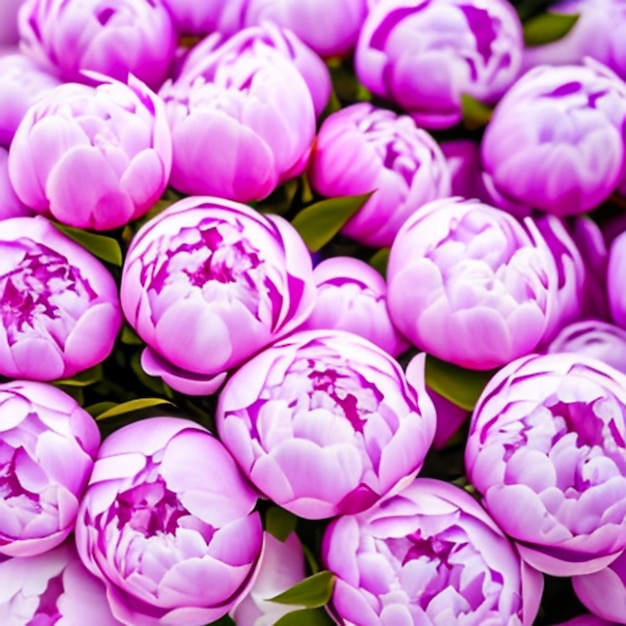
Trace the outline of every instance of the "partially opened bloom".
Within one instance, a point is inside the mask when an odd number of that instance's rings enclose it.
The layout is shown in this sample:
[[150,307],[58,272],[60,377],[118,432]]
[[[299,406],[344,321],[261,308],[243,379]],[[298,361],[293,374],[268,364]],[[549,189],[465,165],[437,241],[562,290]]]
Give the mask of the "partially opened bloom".
[[370,342],[350,333],[320,330],[296,333],[268,348],[242,366],[229,380],[220,395],[216,416],[216,423],[220,437],[251,481],[265,496],[300,517],[318,519],[362,511],[403,482],[410,481],[420,469],[433,438],[435,425],[434,408],[424,389],[423,358],[416,357],[406,377],[395,360]]
[[85,623],[86,618],[91,626],[123,626],[120,622],[112,616],[106,596],[104,585],[85,568],[79,558],[72,538],[55,549],[36,556],[11,558],[0,563],[0,623],[13,626],[46,626],[56,624],[76,625]]
[[384,278],[373,267],[362,261],[351,257],[334,257],[323,261],[315,267],[313,274],[317,289],[316,301],[313,311],[299,330],[326,330],[335,329],[351,332],[367,339],[395,357],[404,352],[409,345],[392,324],[387,307],[387,288]]
[[414,345],[442,359],[473,369],[490,369],[504,364],[521,355],[530,353],[537,347],[554,315],[558,315],[558,274],[556,265],[547,245],[530,219],[520,223],[507,213],[479,202],[451,198],[428,203],[406,221],[392,245],[387,273],[389,310],[393,323]]
[[16,50],[0,55],[0,146],[10,146],[16,131],[30,106],[34,104],[39,96],[49,90],[61,84],[58,78],[44,70],[29,58]]
[[[84,494],[100,441],[100,434],[93,419],[73,398],[54,386],[24,381],[16,381],[0,385],[0,555],[29,556],[43,553],[62,543],[73,529],[80,501]],[[0,584],[0,596],[6,587]]]
[[263,215],[244,205],[217,198],[192,197],[177,202],[144,226],[134,238],[128,251],[122,275],[121,300],[126,319],[148,345],[141,362],[148,373],[159,375],[175,389],[193,395],[212,393],[222,385],[228,371],[303,322],[313,308],[315,293],[310,254],[295,229],[280,217]]
[[340,56],[349,53],[355,46],[359,32],[367,13],[367,0],[343,0],[339,3],[335,0],[247,0],[244,16],[245,26],[257,25],[265,21],[271,21],[294,32],[301,40],[322,57]]
[[485,625],[530,626],[538,611],[543,585],[540,574],[523,563],[510,541],[474,499],[461,489],[445,482],[419,478],[407,488],[359,515],[341,517],[331,523],[325,534],[322,549],[323,562],[337,577],[331,604],[333,614],[342,626],[388,625],[393,626],[452,625],[481,626]]
[[626,546],[626,376],[608,365],[584,355],[560,353],[539,356],[533,355],[516,360],[498,372],[484,389],[473,414],[465,456],[468,477],[482,497],[484,505],[503,530],[516,541],[523,558],[538,570],[557,576],[585,574],[600,570],[614,560]]
[[71,377],[81,371],[101,363],[111,352],[122,321],[116,283],[107,269],[86,250],[56,229],[45,217],[11,217],[0,222],[0,376],[44,381]]
[[422,205],[430,201],[451,195],[450,174],[443,154],[434,139],[407,116],[399,116],[391,111],[378,108],[368,103],[358,103],[330,115],[322,125],[316,140],[310,163],[310,178],[312,187],[319,193],[328,197],[363,194],[374,191],[373,195],[342,229],[342,233],[366,245],[374,247],[390,246],[403,223]]
[[130,73],[156,90],[166,78],[175,50],[176,37],[170,15],[160,0],[82,0],[78,2],[63,0],[25,0],[19,14],[20,43],[24,52],[42,66],[59,75],[63,81],[84,82],[90,80],[82,71],[89,70],[126,82]]
[[355,56],[356,72],[362,83],[372,92],[392,101],[411,114],[419,125],[426,128],[447,128],[459,123],[462,117],[462,96],[467,95],[492,105],[509,87],[517,77],[521,63],[523,45],[521,23],[512,6],[505,0],[382,0],[373,7],[360,34]]
[[[279,51],[263,44],[250,46],[245,33],[219,44],[201,63],[193,61],[188,74],[183,70],[175,82],[167,82],[159,92],[165,103],[173,141],[173,163],[170,184],[184,194],[213,195],[244,202],[265,198],[284,181],[299,174],[305,168],[315,131],[315,113],[309,88],[296,67]],[[218,37],[211,42],[220,42]]]
[[0,220],[6,219],[12,217],[22,217],[32,215],[34,212],[24,205],[17,196],[10,180],[8,168],[8,150],[0,145]]
[[595,208],[613,192],[622,172],[624,157],[623,123],[626,118],[626,89],[623,82],[606,67],[587,59],[584,65],[570,65],[562,67],[542,66],[529,71],[511,88],[497,106],[485,133],[482,144],[482,160],[488,186],[499,199],[498,205],[508,209],[510,205],[539,209],[562,217],[580,214]]
[[227,614],[237,597],[249,583],[261,551],[263,534],[259,514],[253,511],[257,497],[222,444],[198,424],[181,418],[158,417],[135,422],[113,433],[103,443],[76,523],[76,544],[82,561],[90,571],[104,581],[112,613],[123,623],[135,626],[155,626],[160,625],[201,626]]
[[51,215],[61,222],[75,227],[107,230],[122,226],[146,213],[160,197],[168,183],[172,157],[171,138],[162,102],[144,85],[131,77],[128,85],[113,81],[94,87],[69,83],[48,92],[30,109],[22,121],[11,145],[9,164],[11,181],[20,199],[39,213]]

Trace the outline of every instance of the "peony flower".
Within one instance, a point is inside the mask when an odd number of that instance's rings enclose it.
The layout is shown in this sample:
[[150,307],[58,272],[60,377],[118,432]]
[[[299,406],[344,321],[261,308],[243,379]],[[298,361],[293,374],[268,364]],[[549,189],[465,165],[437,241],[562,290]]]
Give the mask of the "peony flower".
[[494,104],[516,79],[521,64],[523,43],[521,23],[512,6],[505,0],[382,0],[373,7],[366,20],[358,41],[355,57],[356,72],[362,83],[375,94],[390,100],[408,112],[421,127],[439,129],[453,126],[462,120],[462,95],[468,95],[487,104]]
[[530,219],[520,223],[507,213],[481,203],[454,198],[436,201],[423,206],[403,225],[392,246],[387,270],[389,311],[393,322],[402,334],[417,347],[437,357],[467,368],[486,370],[500,366],[535,350],[555,315],[560,315],[556,305],[559,297],[557,268],[547,245]]
[[[79,406],[73,398],[54,386],[26,381],[14,381],[0,386],[0,554],[19,557],[31,556],[44,553],[62,543],[73,529],[80,501],[85,491],[100,441],[99,431],[91,416]],[[0,587],[0,597],[8,590],[3,583]],[[0,568],[0,580],[4,577]]]
[[332,522],[325,533],[321,554],[326,565],[337,577],[330,607],[341,626],[409,626],[462,624],[466,626],[502,625],[511,626],[531,626],[538,610],[543,586],[541,575],[523,563],[510,541],[474,499],[462,490],[448,483],[431,479],[418,479],[400,493],[383,501],[361,514],[343,516]]
[[499,198],[498,206],[519,211],[525,208],[536,208],[561,217],[580,214],[595,208],[611,195],[618,182],[624,159],[622,127],[626,117],[626,88],[621,80],[607,68],[588,59],[585,64],[560,67],[542,66],[529,71],[513,86],[497,106],[485,133],[482,144],[482,161],[486,176],[485,181],[492,194]]
[[316,302],[313,311],[299,330],[344,330],[365,338],[395,357],[405,351],[408,347],[406,340],[400,335],[391,322],[386,302],[387,289],[385,280],[373,267],[362,261],[351,257],[335,257],[323,261],[314,268],[313,275],[317,288]]
[[220,437],[250,480],[264,495],[292,513],[307,519],[320,519],[364,510],[402,483],[412,480],[421,467],[434,435],[435,423],[434,408],[424,389],[423,357],[419,357],[413,362],[406,377],[395,360],[370,342],[350,333],[320,330],[297,333],[275,344],[244,364],[229,380],[220,395],[216,415],[216,423]]
[[161,376],[167,384],[186,394],[201,395],[214,392],[222,385],[228,371],[244,362],[258,351],[301,324],[313,309],[315,292],[310,255],[295,229],[280,217],[263,215],[244,205],[217,198],[193,197],[178,201],[144,226],[134,238],[128,251],[122,275],[121,300],[126,319],[148,345],[141,362],[148,373]]
[[522,557],[532,566],[551,575],[562,576],[586,574],[600,570],[617,557],[626,545],[626,375],[585,355],[560,353],[539,356],[533,355],[516,360],[498,372],[486,386],[473,413],[465,456],[468,477],[482,497],[485,507],[506,534],[516,541]]
[[88,616],[89,626],[123,626],[111,613],[102,583],[88,572],[79,559],[73,540],[72,538],[60,546],[41,555],[9,559],[0,563],[0,623],[12,626],[45,626],[57,624],[77,625],[84,623]]
[[64,82],[83,82],[92,80],[82,72],[86,70],[100,73],[123,82],[132,74],[153,89],[158,89],[165,79],[174,56],[176,37],[170,16],[160,0],[83,0],[76,2],[65,0],[24,0],[18,19],[20,36],[20,44],[23,51],[40,65],[59,75]]
[[390,246],[403,223],[422,205],[430,201],[450,195],[450,174],[441,150],[430,135],[417,127],[411,119],[366,103],[358,103],[330,115],[323,123],[316,140],[310,164],[310,176],[312,187],[322,195],[330,197],[361,194],[374,191],[374,195],[365,204],[343,227],[342,233],[368,246],[379,247]]
[[38,216],[0,220],[0,376],[44,381],[71,377],[79,372],[101,363],[111,352],[122,321],[116,283],[107,269],[87,251],[59,231],[45,218]]
[[100,450],[76,523],[76,543],[81,560],[90,571],[104,581],[112,613],[121,622],[135,626],[200,626],[226,615],[250,581],[262,548],[262,528],[259,513],[252,512],[257,498],[220,442],[202,427],[186,419],[160,417],[135,422],[116,431],[105,440]]
[[243,202],[265,198],[284,181],[299,174],[305,168],[315,131],[315,113],[309,89],[294,63],[278,50],[259,39],[251,41],[246,32],[223,42],[218,36],[209,40],[197,56],[192,53],[176,81],[166,83],[160,92],[165,104],[173,140],[173,164],[170,184],[185,194],[214,195]]
[[168,183],[172,156],[171,138],[162,102],[140,82],[131,78],[128,85],[114,81],[94,87],[74,84],[63,85],[47,93],[28,112],[22,121],[12,143],[9,161],[10,178],[17,194],[23,202],[40,213],[50,214],[59,221],[74,227],[107,230],[122,226],[146,213],[160,197]]
[[10,146],[19,125],[30,106],[34,104],[41,95],[59,85],[60,81],[54,76],[46,72],[38,66],[30,59],[16,50],[11,50],[4,54],[0,54],[0,146]]

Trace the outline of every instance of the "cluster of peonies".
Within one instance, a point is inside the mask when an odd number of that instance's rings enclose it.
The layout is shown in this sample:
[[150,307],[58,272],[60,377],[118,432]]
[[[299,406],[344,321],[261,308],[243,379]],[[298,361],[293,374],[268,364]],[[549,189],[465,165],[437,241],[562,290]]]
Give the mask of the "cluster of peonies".
[[[82,626],[87,617],[97,626],[202,626],[216,622],[248,626],[304,624],[306,609],[325,607],[314,619],[346,626],[531,626],[541,611],[545,576],[565,578],[588,615],[567,614],[571,625],[626,623],[626,289],[626,221],[614,209],[626,206],[626,11],[622,0],[561,0],[552,15],[579,16],[569,33],[548,45],[528,47],[519,14],[508,0],[4,0],[0,14],[0,155],[0,623],[15,626]],[[177,406],[101,428],[94,418],[129,396],[140,405],[146,383]],[[311,605],[302,589],[287,602],[271,600],[301,582],[321,564],[333,583],[323,601]],[[463,467],[451,481],[429,469],[429,459],[454,444],[462,448]],[[96,371],[120,371],[86,403],[84,393],[68,394]],[[319,246],[311,245],[302,217],[314,209],[332,232]],[[479,133],[466,133],[468,103],[490,113]],[[284,536],[271,531],[271,513],[296,521]],[[455,393],[470,381],[485,381],[471,402]],[[96,251],[107,240],[120,252],[119,263]],[[337,92],[346,74],[355,86],[353,99]],[[134,370],[125,350],[129,344],[142,348]],[[281,194],[290,198],[287,210],[272,212]],[[446,379],[432,382],[432,366]]]

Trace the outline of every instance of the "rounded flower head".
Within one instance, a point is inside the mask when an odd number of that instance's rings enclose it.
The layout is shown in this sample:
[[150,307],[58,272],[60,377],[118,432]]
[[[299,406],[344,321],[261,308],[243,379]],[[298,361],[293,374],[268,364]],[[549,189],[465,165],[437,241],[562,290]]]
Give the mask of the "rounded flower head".
[[10,181],[8,166],[8,150],[0,145],[0,220],[6,219],[12,217],[23,217],[32,215],[34,212],[24,205],[17,196]]
[[261,353],[241,367],[230,379],[220,395],[216,417],[220,437],[254,485],[271,500],[300,517],[318,519],[364,510],[404,481],[410,481],[418,472],[434,436],[435,420],[434,408],[424,389],[423,359],[419,356],[412,364],[406,378],[396,361],[369,341],[343,331],[310,331],[294,334]]
[[10,146],[16,131],[30,106],[35,103],[39,96],[49,90],[60,85],[59,79],[43,70],[30,59],[17,51],[4,54],[0,54],[0,146]]
[[386,302],[387,287],[384,279],[375,269],[363,261],[350,257],[335,257],[323,261],[315,267],[313,274],[317,288],[316,302],[313,311],[299,330],[328,330],[332,329],[348,331],[365,338],[395,357],[405,351],[408,347],[406,340],[400,335],[391,322]]
[[315,114],[309,89],[294,64],[278,51],[260,42],[250,46],[244,33],[218,45],[219,38],[213,38],[216,48],[200,62],[191,62],[189,74],[183,71],[174,83],[166,83],[160,93],[165,102],[173,140],[173,165],[170,184],[185,194],[208,194],[244,202],[262,199],[271,193],[282,181],[300,173],[305,166],[315,131]]
[[475,500],[464,491],[448,483],[429,479],[418,479],[400,493],[358,515],[341,517],[331,523],[324,537],[322,554],[325,564],[337,577],[331,604],[333,612],[342,626],[396,625],[409,626],[462,624],[466,626],[500,625],[513,626],[530,626],[537,613],[543,586],[541,576],[523,563],[507,538]]
[[86,570],[78,556],[73,540],[69,540],[62,545],[41,555],[8,559],[0,563],[0,623],[15,626],[46,626],[56,624],[83,624],[87,615],[90,626],[122,626],[121,622],[115,619],[111,613],[103,584]]
[[361,82],[375,94],[389,99],[410,113],[419,125],[428,128],[447,128],[459,123],[462,117],[462,96],[466,94],[489,104],[495,102],[516,79],[521,64],[523,43],[521,24],[512,6],[505,0],[382,0],[375,5],[366,20],[360,35],[355,55],[356,71]]
[[99,431],[92,417],[78,405],[74,399],[55,387],[41,383],[16,381],[0,385],[0,554],[11,556],[29,556],[43,553],[62,543],[74,527],[80,501],[85,491],[100,441]]
[[315,52],[323,57],[340,56],[349,53],[355,46],[359,32],[367,13],[367,0],[343,0],[339,3],[335,0],[248,0],[244,15],[245,26],[258,25],[265,21],[271,21],[282,27],[292,31]]
[[587,60],[586,64],[560,67],[542,66],[528,72],[509,91],[498,105],[486,130],[482,144],[482,159],[488,185],[504,209],[516,205],[543,210],[561,217],[580,214],[595,208],[613,192],[619,180],[624,158],[624,150],[621,129],[626,116],[626,88],[618,77],[600,64]]
[[229,611],[237,597],[248,584],[261,551],[263,534],[259,514],[252,512],[257,498],[220,442],[202,427],[189,420],[163,417],[135,422],[113,433],[103,442],[77,519],[76,543],[81,559],[89,570],[104,581],[113,614],[123,623],[138,626],[156,626],[160,624],[198,626],[217,620]]
[[121,300],[126,319],[148,345],[142,363],[149,373],[162,376],[166,383],[188,395],[212,393],[223,383],[227,372],[304,321],[314,305],[315,292],[310,255],[296,231],[282,218],[263,215],[244,205],[217,198],[193,197],[177,202],[143,227],[131,243],[123,270],[121,290]]
[[131,73],[155,90],[165,79],[175,52],[176,37],[170,16],[160,0],[83,0],[76,2],[65,0],[25,0],[19,14],[20,44],[25,53],[43,66],[58,74],[66,82],[84,82],[90,79],[82,73],[87,69],[125,82]]
[[411,118],[378,108],[368,103],[358,103],[330,115],[324,122],[317,137],[310,165],[311,184],[318,193],[330,197],[376,192],[344,227],[342,233],[368,246],[377,247],[390,246],[403,223],[422,205],[432,200],[449,196],[451,191],[450,174],[443,153],[430,135],[417,127]]
[[555,312],[558,293],[558,274],[554,260],[545,242],[529,218],[522,225],[507,213],[476,201],[464,201],[454,198],[436,201],[424,206],[404,223],[392,246],[387,273],[389,310],[393,323],[414,345],[442,359],[473,369],[490,369],[504,364],[519,356],[532,352],[540,342]]
[[47,219],[40,216],[7,219],[0,222],[0,376],[44,381],[70,377],[103,361],[111,352],[122,321],[117,289],[114,279],[103,265],[83,248],[58,231]]
[[562,353],[539,356],[533,355],[514,361],[495,375],[483,392],[472,417],[465,458],[469,479],[483,497],[484,505],[504,531],[517,542],[523,558],[539,570],[557,576],[590,573],[608,565],[626,546],[626,376],[611,367],[584,355]]
[[53,215],[58,221],[75,227],[107,230],[122,226],[146,213],[160,197],[168,183],[172,156],[171,138],[162,102],[141,83],[131,77],[128,86],[115,81],[94,87],[69,83],[48,92],[30,109],[20,124],[11,147],[9,162],[11,180],[18,196],[26,204],[40,213]]

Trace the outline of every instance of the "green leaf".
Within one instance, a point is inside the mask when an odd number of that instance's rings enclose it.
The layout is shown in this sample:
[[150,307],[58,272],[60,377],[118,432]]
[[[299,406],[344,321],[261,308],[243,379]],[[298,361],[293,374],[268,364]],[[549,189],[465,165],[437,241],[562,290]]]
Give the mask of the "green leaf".
[[282,215],[290,210],[299,187],[299,180],[297,178],[289,180],[277,189],[268,197],[258,203],[256,208],[261,212]]
[[122,415],[143,409],[166,404],[173,406],[173,404],[167,400],[160,398],[141,398],[119,404],[95,416],[95,420],[101,420]]
[[364,205],[374,192],[374,191],[365,194],[341,197],[323,200],[307,207],[296,215],[292,223],[303,239],[311,252],[317,252],[333,238],[350,218]]
[[321,608],[312,610],[310,609],[297,610],[289,613],[280,618],[273,626],[332,626],[334,623],[326,611]]
[[295,531],[297,523],[297,517],[278,506],[272,506],[267,511],[265,515],[265,530],[283,543],[291,533]]
[[105,401],[96,403],[84,408],[91,416],[95,418],[99,415],[119,405],[118,403],[110,401]]
[[86,249],[95,256],[106,262],[117,266],[121,266],[123,261],[122,252],[118,242],[112,238],[53,222],[53,224],[56,228]]
[[487,383],[494,375],[496,370],[483,371],[469,370],[427,355],[425,367],[425,377],[427,386],[458,406],[469,411],[473,410],[479,397]]
[[67,379],[61,379],[54,381],[54,385],[61,385],[69,387],[84,387],[99,382],[103,376],[102,366],[99,363],[98,365],[78,373],[74,377]]
[[536,16],[524,23],[523,29],[525,45],[530,47],[548,44],[557,41],[567,35],[576,24],[580,16],[577,14],[564,14],[547,12]]
[[389,259],[390,252],[390,248],[382,248],[372,255],[369,260],[369,264],[375,269],[384,277],[386,277],[386,272]]
[[307,563],[312,574],[316,574],[320,571],[320,567],[311,549],[303,543],[302,546],[305,556]]
[[478,100],[467,94],[461,94],[461,103],[463,124],[467,129],[472,130],[480,129],[488,124],[493,114],[493,110]]
[[311,576],[298,583],[284,592],[267,600],[275,603],[302,606],[309,608],[316,608],[324,606],[331,599],[335,581],[335,576],[329,571],[325,570]]
[[141,339],[134,331],[131,327],[125,324],[122,329],[120,337],[121,342],[126,345],[143,345],[143,341]]

